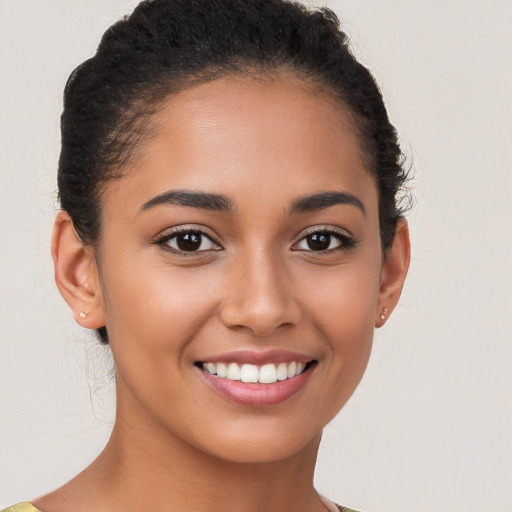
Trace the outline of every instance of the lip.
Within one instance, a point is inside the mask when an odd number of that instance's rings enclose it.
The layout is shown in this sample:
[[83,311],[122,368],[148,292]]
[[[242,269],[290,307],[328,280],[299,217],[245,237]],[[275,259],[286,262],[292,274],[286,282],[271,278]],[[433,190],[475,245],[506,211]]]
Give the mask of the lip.
[[[317,365],[316,361],[309,359],[309,363],[303,373],[292,378],[270,384],[252,383],[247,383],[218,377],[198,367],[197,369],[207,385],[224,398],[237,404],[252,407],[261,408],[274,406],[286,401],[301,390],[308,381]],[[215,361],[208,359],[209,362],[217,362],[226,361],[226,359]],[[248,362],[246,358],[244,362]]]
[[278,364],[284,362],[290,362],[294,361],[306,364],[314,360],[314,357],[308,356],[304,354],[281,349],[273,349],[275,350],[260,351],[240,350],[222,354],[218,354],[203,358],[200,362],[223,363],[229,363],[234,362],[240,364],[252,364],[260,366],[265,364],[274,363]]

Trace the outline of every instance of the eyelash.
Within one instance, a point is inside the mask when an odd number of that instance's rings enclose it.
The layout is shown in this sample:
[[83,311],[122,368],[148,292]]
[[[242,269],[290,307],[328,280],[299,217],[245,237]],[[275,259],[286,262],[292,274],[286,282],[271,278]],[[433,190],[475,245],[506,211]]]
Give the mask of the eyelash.
[[[184,256],[192,256],[208,252],[224,250],[221,245],[216,242],[212,236],[200,228],[188,227],[173,228],[173,230],[155,240],[155,244],[160,246],[165,250]],[[356,246],[357,241],[345,232],[336,230],[332,228],[318,228],[308,232],[297,242],[292,247],[293,251],[317,254],[324,254],[348,250]],[[196,250],[187,250],[170,246],[169,242],[176,239],[180,235],[186,235],[197,236],[196,244],[200,243]],[[329,243],[327,249],[320,249],[316,250],[311,248],[308,243],[308,238],[317,235],[326,236]],[[200,247],[205,243],[205,239],[214,246],[205,250]],[[310,248],[300,248],[299,245],[304,242],[307,243]],[[331,247],[333,242],[332,238],[337,239],[338,243],[336,247]],[[192,238],[191,244],[195,242]]]

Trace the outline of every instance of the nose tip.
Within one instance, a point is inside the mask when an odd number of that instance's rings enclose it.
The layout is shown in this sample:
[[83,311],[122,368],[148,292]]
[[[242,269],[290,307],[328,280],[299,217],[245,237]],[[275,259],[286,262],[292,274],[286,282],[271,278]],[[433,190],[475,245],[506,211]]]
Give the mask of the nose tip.
[[267,336],[277,329],[281,329],[287,326],[297,325],[302,315],[301,309],[297,298],[292,294],[289,281],[283,273],[279,274],[267,266],[264,272],[255,272],[246,267],[242,278],[229,285],[226,297],[220,309],[220,317],[223,324],[230,328],[247,329],[257,336],[262,337]]
[[220,316],[223,323],[229,328],[248,329],[255,335],[261,337],[267,336],[277,329],[296,324],[299,318],[298,309],[286,301],[278,305],[263,304],[233,303],[226,305],[222,308]]

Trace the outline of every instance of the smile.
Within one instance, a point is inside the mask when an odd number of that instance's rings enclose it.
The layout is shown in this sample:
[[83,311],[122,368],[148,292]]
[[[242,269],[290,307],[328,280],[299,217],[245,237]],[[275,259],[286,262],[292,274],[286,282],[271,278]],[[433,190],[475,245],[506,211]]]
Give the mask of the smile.
[[212,357],[213,360],[198,361],[195,365],[199,370],[205,383],[218,394],[229,401],[245,406],[261,408],[277,405],[288,400],[305,386],[317,365],[317,361],[300,355],[293,357],[292,353],[286,353],[279,350],[272,353],[260,354],[246,352],[232,353],[229,357],[223,356]]
[[233,381],[240,381],[246,383],[272,384],[278,381],[284,381],[295,377],[303,373],[307,365],[303,362],[294,361],[290,362],[270,363],[259,366],[254,364],[239,364],[235,362],[220,362],[216,363],[210,362],[202,362],[202,368],[210,374],[219,378],[226,379]]

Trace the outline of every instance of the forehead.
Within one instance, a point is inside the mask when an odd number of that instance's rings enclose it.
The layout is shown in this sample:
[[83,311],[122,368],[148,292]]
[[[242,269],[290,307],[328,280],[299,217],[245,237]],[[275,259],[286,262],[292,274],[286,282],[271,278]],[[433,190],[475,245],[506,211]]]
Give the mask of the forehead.
[[135,161],[124,173],[124,177],[111,183],[107,188],[113,195],[116,190],[130,195],[136,187],[138,196],[150,198],[167,189],[194,189],[234,196],[245,187],[252,186],[255,194],[262,193],[262,183],[268,192],[275,194],[284,187],[289,194],[297,196],[323,190],[345,190],[361,194],[369,187],[375,189],[373,179],[365,167],[356,128],[349,113],[336,98],[323,89],[286,75],[278,77],[227,77],[192,87],[168,98],[154,120],[153,136],[138,148]]

